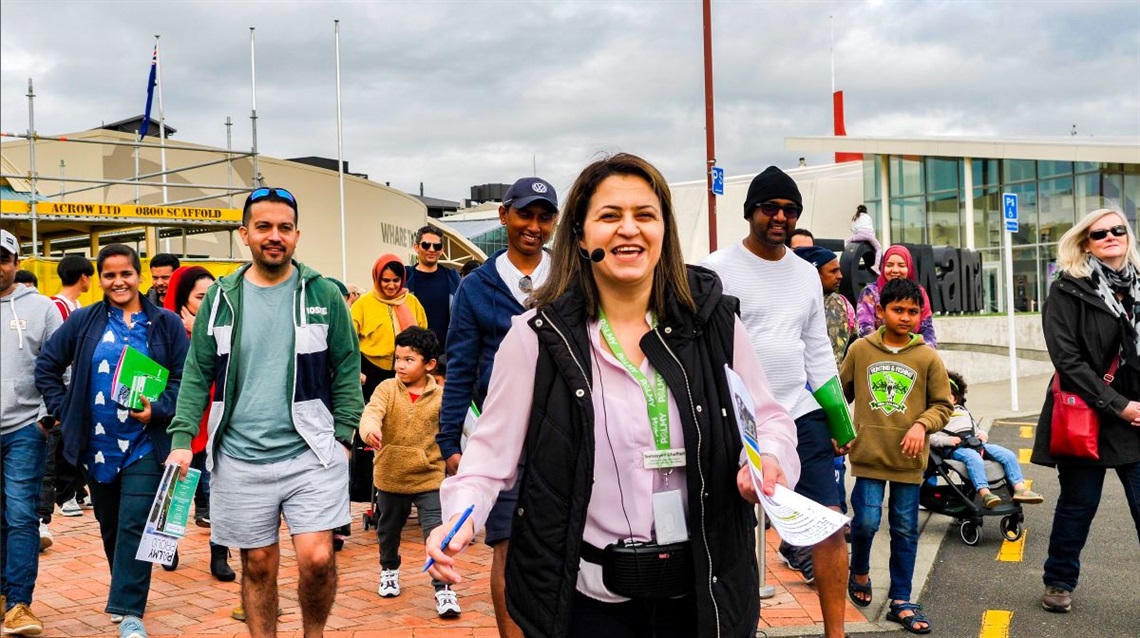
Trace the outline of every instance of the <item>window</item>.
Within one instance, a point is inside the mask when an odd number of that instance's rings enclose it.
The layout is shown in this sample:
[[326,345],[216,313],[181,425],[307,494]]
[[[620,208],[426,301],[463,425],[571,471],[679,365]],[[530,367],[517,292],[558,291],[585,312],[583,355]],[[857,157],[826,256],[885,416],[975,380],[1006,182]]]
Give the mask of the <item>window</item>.
[[1076,220],[1073,191],[1073,177],[1064,177],[1050,180],[1044,180],[1039,183],[1039,224],[1039,243],[1048,243],[1057,242],[1063,233],[1073,226]]
[[927,196],[928,233],[927,243],[936,246],[961,246],[960,230],[961,226],[957,193],[953,192],[946,194]]
[[990,159],[972,159],[973,173],[973,181],[975,186],[982,186],[997,185],[1000,183],[999,176],[999,164],[998,160]]
[[1003,161],[1003,183],[1010,183],[1034,180],[1036,176],[1035,172],[1036,164],[1033,160],[1013,160],[1007,159]]
[[996,187],[983,189],[979,188],[974,189],[974,208],[975,244],[976,248],[997,247],[1002,245],[1003,224],[1000,193]]
[[1037,161],[1037,174],[1040,179],[1045,179],[1053,177],[1066,176],[1072,174],[1073,170],[1073,166],[1072,162],[1058,161]]
[[[1018,194],[1018,209],[1019,231],[1013,234],[1013,246],[1037,243],[1037,183],[1032,182],[1008,186],[1002,191]],[[1001,215],[1000,200],[998,214]],[[1004,232],[1004,225],[1001,230]]]
[[958,167],[959,161],[952,159],[927,157],[925,161],[926,183],[926,192],[931,193],[949,191],[956,191],[959,187]]
[[1077,217],[1082,217],[1088,213],[1102,207],[1102,199],[1100,193],[1100,173],[1082,174],[1074,178],[1075,190],[1075,209]]
[[863,197],[867,200],[877,200],[881,199],[880,189],[881,173],[881,164],[879,155],[865,155],[863,162],[863,177],[864,181],[863,190]]
[[923,194],[923,163],[913,156],[902,157],[898,156],[890,156],[890,194],[891,198],[919,195]]
[[1128,174],[1124,176],[1124,185],[1122,201],[1120,203],[1127,219],[1133,226],[1134,232],[1137,227],[1137,209],[1140,204],[1140,175]]
[[925,209],[925,200],[921,197],[893,199],[890,202],[891,243],[905,243],[920,244],[924,243]]

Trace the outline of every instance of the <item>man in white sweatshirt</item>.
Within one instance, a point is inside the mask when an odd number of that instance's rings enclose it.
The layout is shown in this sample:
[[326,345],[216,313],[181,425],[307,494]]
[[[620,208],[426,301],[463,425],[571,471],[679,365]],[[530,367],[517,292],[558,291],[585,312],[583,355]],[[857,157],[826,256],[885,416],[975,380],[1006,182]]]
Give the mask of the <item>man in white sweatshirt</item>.
[[[795,491],[838,512],[840,500],[834,480],[834,449],[824,412],[810,392],[839,374],[827,335],[821,282],[815,269],[785,246],[803,209],[801,195],[793,179],[774,165],[757,175],[749,186],[743,214],[750,223],[750,233],[743,239],[708,256],[702,264],[718,273],[726,293],[739,298],[741,316],[774,396],[796,421],[801,472]],[[817,582],[827,638],[842,638],[848,565],[842,529],[806,552],[781,551],[792,567],[801,569],[809,582]]]
[[0,464],[4,494],[2,515],[7,524],[0,528],[0,559],[3,571],[3,590],[0,599],[4,612],[3,635],[40,636],[44,627],[30,609],[38,568],[40,545],[39,522],[36,511],[45,469],[47,434],[56,424],[48,415],[33,380],[35,360],[45,342],[62,325],[62,319],[51,300],[32,289],[14,283],[19,265],[19,245],[16,237],[6,230],[0,230],[0,387]]

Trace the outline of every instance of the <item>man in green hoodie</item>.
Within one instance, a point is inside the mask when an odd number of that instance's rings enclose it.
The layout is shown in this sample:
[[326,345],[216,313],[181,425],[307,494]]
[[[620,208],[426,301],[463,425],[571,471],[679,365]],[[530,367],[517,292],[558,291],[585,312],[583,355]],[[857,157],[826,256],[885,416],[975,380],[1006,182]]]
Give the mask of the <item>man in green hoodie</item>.
[[242,549],[242,603],[252,637],[276,635],[277,575],[280,559],[278,531],[282,514],[291,531],[299,568],[298,596],[305,635],[321,634],[335,597],[337,580],[332,530],[350,522],[348,452],[364,406],[359,387],[360,359],[357,339],[347,308],[336,286],[293,258],[299,237],[297,199],[283,188],[262,188],[252,191],[245,202],[240,236],[251,252],[253,262],[214,284],[199,308],[175,416],[169,428],[173,449],[169,460],[187,468],[191,459],[190,443],[208,406],[207,468],[211,471],[211,539],[217,544]]
[[938,352],[924,346],[923,336],[915,334],[920,322],[924,296],[917,283],[904,278],[888,281],[881,292],[877,313],[884,326],[853,344],[844,360],[840,376],[846,398],[854,401],[854,421],[858,436],[852,444],[849,456],[856,481],[850,498],[853,512],[851,557],[848,593],[854,604],[864,608],[871,603],[870,560],[871,545],[879,526],[886,487],[890,483],[889,516],[891,538],[889,608],[887,619],[901,624],[911,633],[930,633],[931,626],[918,604],[911,601],[912,580],[919,535],[918,521],[919,491],[927,461],[929,434],[943,429],[953,410],[948,376]]

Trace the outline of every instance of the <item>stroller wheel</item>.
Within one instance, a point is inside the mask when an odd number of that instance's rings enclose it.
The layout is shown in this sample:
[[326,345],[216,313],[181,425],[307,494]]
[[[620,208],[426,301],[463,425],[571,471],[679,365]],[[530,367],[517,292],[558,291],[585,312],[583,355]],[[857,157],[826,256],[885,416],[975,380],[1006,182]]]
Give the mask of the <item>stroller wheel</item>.
[[1024,530],[1021,521],[1012,516],[1004,516],[1000,522],[1000,528],[1005,539],[1010,542],[1014,542],[1018,540],[1022,537]]
[[970,546],[974,546],[979,542],[981,533],[980,526],[972,521],[966,520],[961,523],[959,530],[961,540],[966,544]]

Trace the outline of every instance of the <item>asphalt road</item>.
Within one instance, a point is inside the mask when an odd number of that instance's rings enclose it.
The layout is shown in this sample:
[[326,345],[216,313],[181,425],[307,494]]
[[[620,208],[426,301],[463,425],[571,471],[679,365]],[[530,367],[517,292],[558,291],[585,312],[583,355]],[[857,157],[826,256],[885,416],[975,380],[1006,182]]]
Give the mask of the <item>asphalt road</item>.
[[[961,542],[956,526],[949,529],[920,600],[933,625],[933,636],[947,638],[1140,638],[1140,539],[1127,507],[1123,489],[1115,473],[1108,473],[1099,510],[1082,557],[1081,582],[1074,594],[1073,610],[1067,614],[1046,613],[1038,602],[1044,586],[1041,579],[1058,487],[1054,469],[1026,464],[1021,465],[1034,490],[1046,496],[1045,504],[1025,507],[1026,533],[1022,560],[1014,562],[997,561],[1003,542],[996,518],[986,518],[979,544],[972,547]],[[1036,418],[997,422],[991,430],[991,441],[1016,451],[1032,446],[1032,438],[1022,438],[1022,423],[1034,422]],[[901,636],[898,631],[862,634],[858,636]],[[1002,627],[1000,612],[1012,612],[1006,629]],[[999,621],[996,625],[984,628],[984,619]]]

